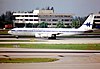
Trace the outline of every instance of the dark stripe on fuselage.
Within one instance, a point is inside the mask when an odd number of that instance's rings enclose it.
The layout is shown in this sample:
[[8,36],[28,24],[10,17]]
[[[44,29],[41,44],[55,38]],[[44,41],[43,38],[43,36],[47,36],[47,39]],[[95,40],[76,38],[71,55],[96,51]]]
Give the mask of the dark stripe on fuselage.
[[51,31],[47,30],[10,30],[13,32],[85,32],[83,31],[53,31],[49,30]]

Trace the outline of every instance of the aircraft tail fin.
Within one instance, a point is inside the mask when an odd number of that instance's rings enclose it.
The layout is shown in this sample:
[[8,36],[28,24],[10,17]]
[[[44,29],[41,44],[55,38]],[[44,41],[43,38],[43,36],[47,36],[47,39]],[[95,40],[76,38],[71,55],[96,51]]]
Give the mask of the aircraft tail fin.
[[93,26],[94,15],[92,14],[89,15],[89,16],[83,24],[79,29],[84,30],[91,30]]

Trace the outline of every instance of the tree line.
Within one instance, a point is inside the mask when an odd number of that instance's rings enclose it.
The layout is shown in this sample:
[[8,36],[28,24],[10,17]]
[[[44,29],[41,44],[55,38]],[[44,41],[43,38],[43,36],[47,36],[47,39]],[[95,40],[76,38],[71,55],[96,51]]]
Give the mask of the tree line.
[[12,12],[10,11],[6,11],[6,13],[3,13],[0,17],[0,28],[4,28],[5,26],[6,25],[11,24],[12,26],[14,18],[14,17]]

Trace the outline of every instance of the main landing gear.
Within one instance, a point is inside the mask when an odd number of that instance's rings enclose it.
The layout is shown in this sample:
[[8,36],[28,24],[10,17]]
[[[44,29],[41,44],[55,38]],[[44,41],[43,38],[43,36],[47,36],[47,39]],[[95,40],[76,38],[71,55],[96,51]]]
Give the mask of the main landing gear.
[[53,34],[52,37],[48,37],[48,39],[56,39],[56,34]]
[[14,36],[18,39],[20,37],[18,36]]

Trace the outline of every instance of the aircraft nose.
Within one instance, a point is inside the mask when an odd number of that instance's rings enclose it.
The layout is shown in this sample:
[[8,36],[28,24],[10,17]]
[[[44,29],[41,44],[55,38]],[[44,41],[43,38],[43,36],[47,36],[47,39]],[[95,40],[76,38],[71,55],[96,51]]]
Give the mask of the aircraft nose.
[[8,31],[8,34],[11,34],[11,31]]

